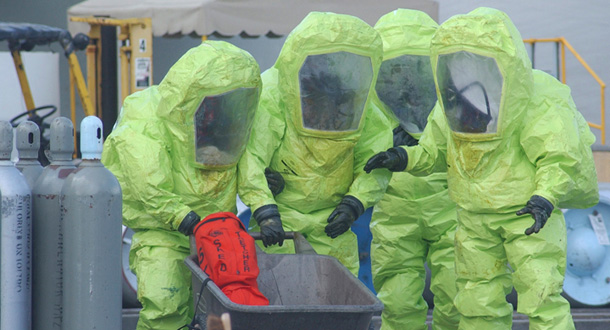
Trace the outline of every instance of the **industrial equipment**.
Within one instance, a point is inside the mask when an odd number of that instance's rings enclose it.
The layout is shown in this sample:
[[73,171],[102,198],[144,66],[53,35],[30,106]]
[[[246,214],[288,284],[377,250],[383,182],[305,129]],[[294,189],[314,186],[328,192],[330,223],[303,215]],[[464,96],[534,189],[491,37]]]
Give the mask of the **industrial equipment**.
[[[17,73],[27,111],[11,119],[11,123],[16,127],[19,119],[27,115],[29,120],[35,122],[40,128],[42,137],[44,137],[44,131],[49,125],[42,122],[58,109],[55,105],[35,106],[31,91],[21,56],[21,51],[31,51],[36,45],[44,45],[58,42],[62,47],[69,64],[70,71],[71,101],[71,115],[74,126],[76,121],[76,114],[74,98],[74,83],[77,88],[85,115],[94,115],[95,112],[75,51],[84,49],[89,43],[89,37],[83,33],[73,36],[66,30],[39,24],[0,22],[0,41],[7,40]],[[42,138],[41,143],[41,149],[45,150],[49,142]],[[48,161],[42,154],[39,159],[43,165],[47,165]],[[37,112],[50,109],[50,111],[41,116]],[[76,145],[76,136],[74,141]]]

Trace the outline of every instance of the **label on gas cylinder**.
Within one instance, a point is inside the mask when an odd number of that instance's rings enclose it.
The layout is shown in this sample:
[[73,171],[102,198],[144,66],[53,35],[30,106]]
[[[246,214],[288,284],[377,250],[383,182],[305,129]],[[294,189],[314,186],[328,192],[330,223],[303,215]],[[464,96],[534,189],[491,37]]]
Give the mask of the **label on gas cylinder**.
[[[27,302],[31,293],[31,195],[16,195],[2,198],[2,229],[1,252],[2,266],[1,271],[2,283],[1,287],[3,308],[10,308],[3,303],[15,303],[15,309],[21,308],[18,304]],[[4,311],[1,312],[5,315]]]

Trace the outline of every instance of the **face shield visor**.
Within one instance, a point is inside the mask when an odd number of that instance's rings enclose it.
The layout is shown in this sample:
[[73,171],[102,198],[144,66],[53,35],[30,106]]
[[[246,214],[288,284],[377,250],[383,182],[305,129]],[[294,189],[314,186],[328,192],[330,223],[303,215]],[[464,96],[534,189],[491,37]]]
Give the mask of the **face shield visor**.
[[257,88],[240,88],[222,94],[205,97],[194,115],[195,143],[195,162],[208,168],[235,165],[244,151],[249,136],[255,111],[257,107],[259,93]]
[[422,133],[427,123],[427,119],[436,102],[437,98],[429,56],[409,55],[405,55],[384,61],[381,65],[376,84],[376,91],[379,98],[393,113],[403,129],[410,133]]
[[437,79],[443,106],[450,127],[454,132],[465,133],[497,133],[499,113],[503,82],[503,78],[495,59],[463,51],[450,54],[438,55]]
[[308,56],[299,72],[299,78],[301,101],[301,116],[304,129],[320,131],[339,132],[354,131],[358,129],[369,91],[373,76],[372,64],[369,57],[346,52],[338,52],[334,53]]

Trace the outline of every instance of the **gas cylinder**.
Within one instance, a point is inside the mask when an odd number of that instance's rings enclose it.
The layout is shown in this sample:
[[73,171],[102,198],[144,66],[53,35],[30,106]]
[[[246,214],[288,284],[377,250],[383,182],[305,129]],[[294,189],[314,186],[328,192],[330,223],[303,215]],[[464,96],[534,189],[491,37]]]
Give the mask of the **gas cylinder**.
[[0,194],[2,198],[0,236],[0,329],[31,329],[31,192],[25,178],[10,160],[13,147],[13,127],[8,121],[0,121]]
[[33,328],[39,330],[61,330],[62,318],[62,279],[63,245],[60,200],[61,190],[68,175],[76,169],[72,159],[74,148],[73,136],[74,132],[72,123],[68,118],[58,117],[53,120],[50,127],[50,164],[46,166],[35,183],[32,193],[33,203],[33,215],[32,228],[33,232],[32,285],[33,290],[32,297]]
[[63,329],[120,329],[122,325],[122,288],[121,265],[122,227],[122,193],[117,179],[101,162],[102,144],[102,121],[94,116],[87,116],[81,123],[81,145],[82,160],[75,170],[65,180],[61,193],[61,210],[63,230]]
[[31,121],[25,121],[20,123],[16,129],[16,136],[15,145],[18,152],[18,161],[14,164],[22,173],[25,177],[28,183],[30,190],[33,190],[33,186],[39,176],[42,172],[43,168],[38,159],[38,155],[40,146],[40,130],[37,124]]

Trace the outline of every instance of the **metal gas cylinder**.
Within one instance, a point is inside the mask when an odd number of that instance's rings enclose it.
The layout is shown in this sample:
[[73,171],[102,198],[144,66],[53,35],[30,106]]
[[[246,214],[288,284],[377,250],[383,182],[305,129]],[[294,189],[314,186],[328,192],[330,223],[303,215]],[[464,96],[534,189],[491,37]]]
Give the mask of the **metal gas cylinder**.
[[72,159],[74,148],[73,136],[74,132],[72,123],[68,118],[58,117],[53,120],[50,127],[50,164],[44,168],[35,184],[32,192],[33,202],[33,242],[32,246],[33,254],[32,262],[33,266],[32,281],[33,292],[32,296],[33,328],[39,330],[61,329],[62,321],[62,281],[63,245],[60,200],[61,191],[65,180],[70,173],[76,169]]
[[13,127],[8,121],[0,121],[0,193],[1,197],[0,256],[0,329],[31,329],[31,192],[25,178],[10,160],[13,147]]
[[16,129],[16,136],[15,145],[18,152],[18,161],[14,164],[24,175],[28,183],[30,190],[33,190],[34,183],[42,172],[43,168],[38,159],[38,155],[40,147],[40,130],[37,124],[31,121],[25,121],[20,123]]
[[120,329],[122,325],[122,288],[121,265],[122,227],[122,195],[118,179],[100,162],[103,144],[101,119],[88,115],[81,123],[81,145],[82,161],[66,179],[61,192],[61,212],[63,224],[63,329]]

